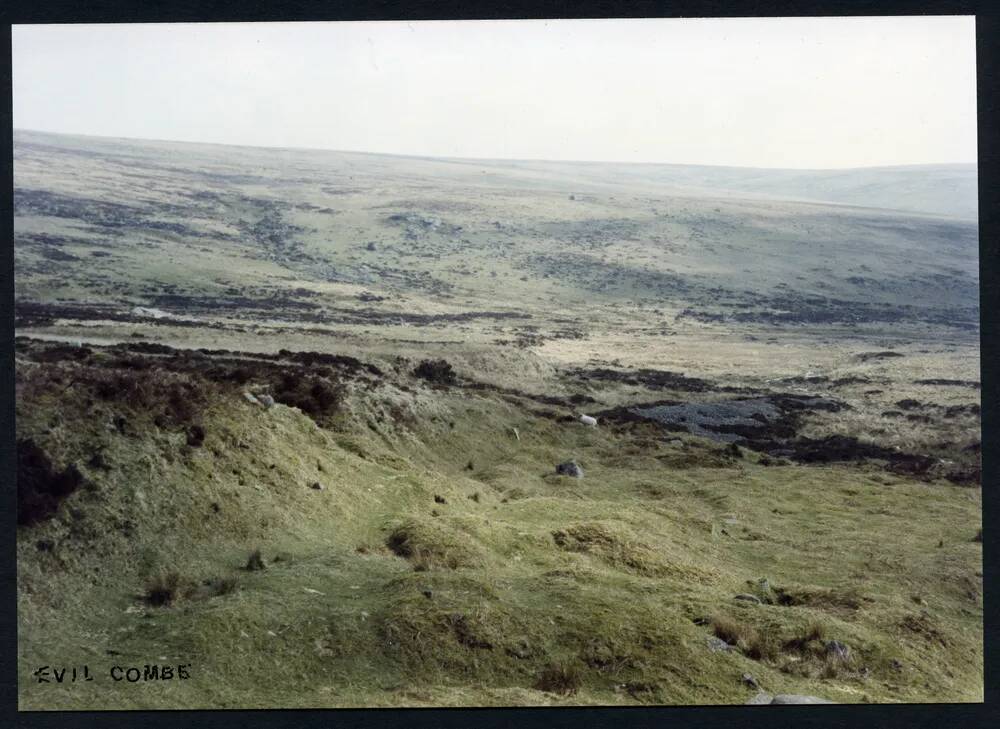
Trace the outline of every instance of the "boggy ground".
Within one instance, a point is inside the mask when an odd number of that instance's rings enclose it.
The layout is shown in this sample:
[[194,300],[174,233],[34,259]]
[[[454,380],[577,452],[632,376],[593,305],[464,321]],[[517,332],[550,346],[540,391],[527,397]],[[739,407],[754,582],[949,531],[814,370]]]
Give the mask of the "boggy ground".
[[[793,442],[826,432],[927,457],[922,445],[949,433],[956,453],[974,453],[978,415],[963,409],[927,437],[928,422],[908,421],[925,439],[877,435],[856,388],[874,389],[871,382],[714,383],[708,362],[702,377],[659,374],[609,363],[598,373],[539,367],[521,383],[499,381],[475,351],[439,358],[292,351],[250,352],[222,348],[180,349],[144,340],[87,348],[22,338],[17,341],[19,497],[18,562],[20,707],[26,709],[708,703],[743,703],[755,694],[744,673],[770,693],[802,693],[842,702],[983,700],[980,489],[948,480],[949,471],[901,471],[879,454],[823,463],[734,445],[646,419],[602,417],[596,430],[575,421],[574,414],[666,401],[710,403],[767,397],[780,415],[780,403],[852,402],[850,409],[801,408],[780,422]],[[183,666],[187,679],[114,682],[112,667]],[[96,680],[77,684],[34,683],[34,668],[85,665]],[[970,398],[971,384],[909,384],[881,383],[888,393],[959,390],[954,399]],[[860,377],[874,380],[903,358],[866,359]],[[555,475],[555,465],[572,458],[585,470],[582,480]],[[945,412],[926,395],[901,412]]]

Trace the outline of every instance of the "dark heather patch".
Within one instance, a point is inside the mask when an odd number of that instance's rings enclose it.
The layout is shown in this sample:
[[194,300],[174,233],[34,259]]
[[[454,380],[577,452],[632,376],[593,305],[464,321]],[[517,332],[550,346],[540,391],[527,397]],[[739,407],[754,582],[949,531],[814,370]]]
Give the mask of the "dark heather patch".
[[83,484],[83,476],[73,463],[61,471],[56,469],[48,455],[32,439],[28,438],[17,441],[17,524],[22,525],[30,525],[51,518],[56,512],[60,503]]
[[861,353],[857,355],[857,359],[864,362],[867,361],[904,357],[902,353],[891,351],[880,351],[878,352],[873,352]]
[[934,378],[922,379],[914,380],[914,384],[925,385],[954,386],[967,387],[977,389],[981,389],[981,383],[976,381]]
[[583,381],[590,380],[613,382],[638,386],[644,386],[651,389],[665,389],[695,392],[704,392],[713,388],[713,384],[700,378],[688,377],[680,373],[668,371],[649,369],[642,369],[631,371],[624,371],[605,368],[594,368],[590,369],[579,368],[569,371],[570,376]]

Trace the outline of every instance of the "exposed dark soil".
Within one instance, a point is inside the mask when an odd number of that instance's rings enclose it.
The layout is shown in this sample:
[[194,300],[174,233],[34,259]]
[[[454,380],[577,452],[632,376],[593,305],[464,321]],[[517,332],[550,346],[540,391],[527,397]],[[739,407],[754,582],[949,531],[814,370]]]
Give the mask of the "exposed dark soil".
[[738,295],[733,298],[733,292],[728,292],[732,301],[713,296],[713,303],[700,308],[688,307],[679,313],[677,319],[688,318],[704,322],[731,322],[765,324],[775,326],[811,324],[845,324],[850,325],[915,321],[952,327],[967,331],[975,331],[979,325],[979,312],[977,307],[958,307],[943,309],[881,303],[871,303],[802,295],[793,295],[773,297],[756,297],[740,302]]
[[874,360],[878,360],[904,357],[905,355],[901,353],[892,351],[879,351],[875,352],[861,353],[856,356],[857,360],[864,362]]
[[923,379],[915,380],[913,384],[944,386],[954,386],[967,387],[977,389],[981,389],[981,383],[976,381],[933,378],[930,379]]
[[17,440],[17,524],[22,525],[30,525],[51,518],[56,512],[61,501],[79,488],[83,484],[84,478],[74,463],[58,470],[47,453],[32,438]]
[[[696,403],[668,400],[614,408],[597,413],[600,418],[617,423],[654,422],[666,432],[687,432],[735,446],[741,446],[771,456],[808,464],[881,462],[889,471],[921,478],[943,477],[960,484],[975,484],[981,476],[981,467],[958,462],[945,467],[939,458],[928,454],[902,452],[894,448],[863,442],[854,437],[835,435],[817,439],[800,436],[802,416],[820,411],[835,412],[850,408],[844,402],[822,397],[778,393],[759,397]],[[960,414],[978,415],[978,405],[941,408],[944,418]],[[915,401],[900,401],[907,407],[920,407],[924,405]]]
[[206,434],[197,416],[209,403],[226,394],[239,396],[245,391],[270,394],[275,401],[298,408],[324,426],[340,411],[346,379],[363,379],[371,385],[381,380],[382,374],[378,367],[347,356],[313,352],[292,352],[285,350],[273,355],[232,352],[228,350],[190,350],[174,349],[157,343],[131,342],[105,347],[80,348],[17,337],[14,350],[18,356],[54,366],[23,373],[18,369],[19,385],[61,390],[71,387],[87,392],[95,400],[120,402],[141,417],[150,417],[156,427],[182,430],[189,445],[200,446]]
[[[532,318],[528,313],[504,311],[471,311],[437,314],[421,314],[409,312],[380,311],[369,308],[347,309],[323,307],[293,291],[289,294],[256,297],[238,293],[225,296],[190,296],[182,294],[158,294],[148,298],[147,305],[174,315],[163,319],[134,311],[132,306],[106,304],[74,303],[50,304],[27,301],[15,302],[15,327],[33,327],[50,326],[57,319],[82,321],[105,320],[120,322],[192,327],[227,328],[231,326],[203,317],[223,314],[228,318],[255,322],[264,319],[288,319],[299,322],[385,326],[404,325],[420,327],[467,322],[482,319],[515,320]],[[183,317],[202,317],[196,320]]]
[[643,369],[632,371],[624,371],[605,368],[597,368],[589,369],[577,368],[568,372],[569,376],[582,381],[593,380],[601,382],[614,382],[637,386],[642,386],[652,389],[665,389],[692,392],[704,392],[715,388],[713,384],[703,379],[688,377],[680,373],[649,369]]

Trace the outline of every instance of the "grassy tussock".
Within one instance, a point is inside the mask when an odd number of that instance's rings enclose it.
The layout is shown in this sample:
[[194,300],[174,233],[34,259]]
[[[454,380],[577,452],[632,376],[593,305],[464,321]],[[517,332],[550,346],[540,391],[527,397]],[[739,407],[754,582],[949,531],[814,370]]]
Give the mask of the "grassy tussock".
[[459,569],[459,568],[481,566],[485,560],[485,553],[481,545],[468,533],[451,528],[440,521],[425,521],[411,519],[395,527],[390,533],[385,543],[393,553],[410,561],[417,572],[435,568]]
[[534,684],[534,689],[564,695],[571,695],[578,692],[582,684],[582,674],[578,666],[569,662],[557,662],[549,665],[542,670]]
[[145,600],[149,605],[157,607],[167,607],[172,605],[189,594],[193,586],[176,571],[164,571],[153,575],[147,582],[145,586]]
[[754,660],[763,661],[773,660],[777,655],[777,647],[774,637],[769,629],[759,629],[751,625],[727,616],[717,616],[711,619],[711,625],[714,635],[728,644],[740,650],[748,657]]
[[797,606],[814,608],[834,612],[854,612],[871,602],[872,598],[853,588],[844,589],[790,586],[774,588],[777,604],[784,606]]
[[610,566],[632,573],[649,577],[673,576],[700,579],[705,577],[705,572],[671,562],[663,555],[638,538],[632,531],[617,524],[605,522],[578,523],[551,533],[556,546],[565,551],[593,555]]
[[161,569],[152,574],[145,582],[143,598],[147,605],[154,607],[169,607],[183,601],[196,600],[228,595],[236,592],[240,587],[240,580],[235,576],[229,575],[204,579],[199,582],[175,570]]
[[[431,599],[414,583],[396,583],[397,594],[388,604],[379,621],[379,627],[387,655],[413,671],[436,673],[470,673],[497,681],[509,680],[526,641],[525,626],[520,617],[494,597],[488,587],[475,581],[446,582],[434,588]],[[482,596],[471,604],[457,602],[454,596],[470,592]]]

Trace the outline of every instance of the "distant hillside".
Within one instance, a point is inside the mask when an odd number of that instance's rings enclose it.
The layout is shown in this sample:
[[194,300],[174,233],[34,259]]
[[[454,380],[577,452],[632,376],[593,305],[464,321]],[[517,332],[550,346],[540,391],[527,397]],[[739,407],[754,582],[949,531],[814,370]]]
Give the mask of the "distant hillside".
[[17,130],[14,134],[15,146],[50,145],[64,149],[78,147],[94,151],[105,150],[118,156],[132,152],[144,157],[158,146],[196,154],[201,158],[225,157],[239,150],[271,157],[308,158],[354,158],[370,167],[374,158],[394,164],[391,160],[432,163],[439,173],[443,167],[476,168],[478,182],[491,172],[517,170],[525,178],[519,181],[573,183],[585,186],[644,188],[653,194],[758,197],[833,203],[903,211],[919,212],[968,219],[978,219],[978,168],[973,164],[941,164],[829,170],[805,170],[686,165],[586,162],[565,162],[409,157],[360,153],[231,147],[216,145],[72,136]]
[[672,194],[696,194],[744,197],[759,196],[788,200],[823,202],[941,215],[974,220],[978,217],[977,167],[972,164],[946,164],[830,170],[802,170],[680,165],[543,162],[497,162],[519,169],[561,174],[571,165],[581,181],[628,185],[641,184],[658,186],[661,192]]

